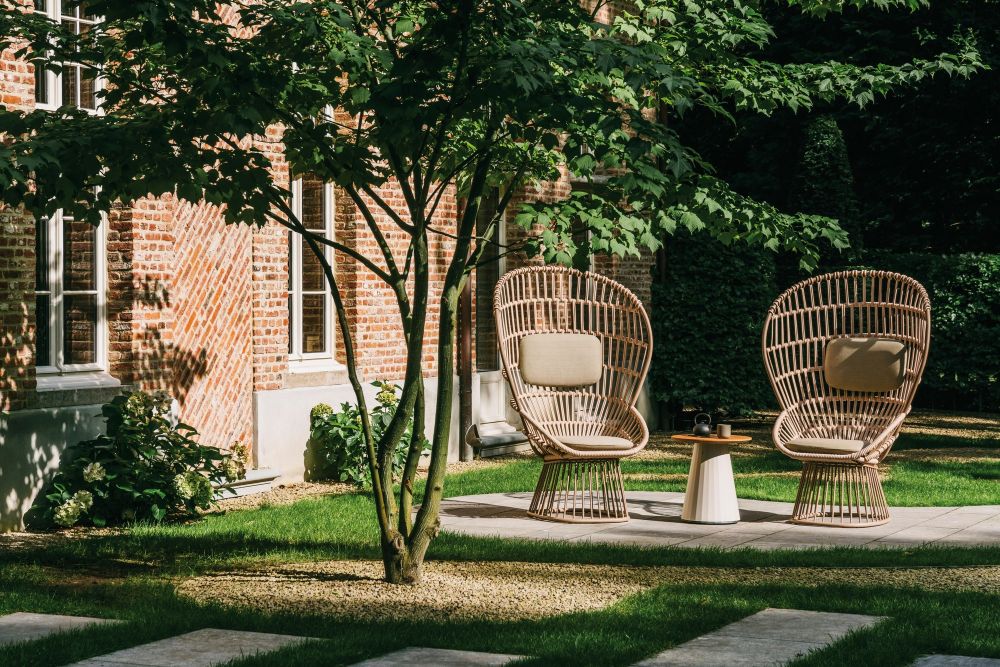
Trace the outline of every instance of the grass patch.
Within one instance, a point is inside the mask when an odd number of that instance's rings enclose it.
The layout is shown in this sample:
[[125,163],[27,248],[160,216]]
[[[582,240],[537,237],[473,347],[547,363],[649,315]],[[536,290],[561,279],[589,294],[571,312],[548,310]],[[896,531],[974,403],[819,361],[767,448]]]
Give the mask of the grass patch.
[[[348,664],[413,645],[530,655],[529,665],[626,665],[770,606],[883,615],[890,619],[797,662],[801,665],[843,665],[863,655],[865,664],[905,665],[924,652],[1000,657],[1000,616],[996,616],[997,593],[932,589],[931,585],[881,586],[862,576],[832,583],[820,577],[753,576],[757,568],[928,568],[967,568],[1000,565],[1000,547],[875,550],[844,548],[803,551],[772,551],[666,548],[518,540],[443,534],[434,542],[429,558],[440,561],[557,563],[571,571],[575,564],[719,568],[719,578],[698,584],[665,574],[654,587],[603,609],[529,621],[444,621],[433,618],[388,623],[319,613],[308,614],[223,607],[178,596],[175,587],[180,578],[286,563],[380,557],[371,499],[357,492],[304,499],[294,504],[215,514],[181,525],[137,526],[121,531],[58,537],[0,552],[0,613],[32,611],[120,618],[126,626],[92,628],[21,645],[0,648],[0,665],[51,667],[204,627],[227,628],[304,635],[324,640],[237,662],[243,667]],[[892,505],[1000,504],[1000,467],[995,440],[973,437],[963,450],[963,434],[906,434],[887,466],[886,492]],[[801,465],[760,444],[735,450],[734,465],[740,497],[792,500]],[[538,460],[521,458],[450,474],[445,485],[447,496],[531,490],[541,469]],[[630,490],[683,491],[690,451],[660,440],[649,454],[623,463]],[[723,584],[722,569],[749,573]],[[754,433],[756,443],[766,443],[766,425]]]
[[0,648],[0,663],[28,667],[50,667],[204,627],[213,627],[305,635],[330,640],[239,661],[241,667],[327,665],[344,665],[412,645],[509,653],[533,656],[525,665],[626,665],[765,608],[776,607],[888,615],[888,622],[857,634],[798,663],[804,665],[843,665],[864,656],[864,664],[905,665],[922,653],[1000,656],[1000,618],[993,612],[996,596],[978,593],[932,593],[857,584],[828,586],[778,585],[688,585],[669,581],[602,610],[523,622],[438,622],[431,618],[420,621],[359,623],[320,615],[268,614],[197,604],[174,595],[169,585],[141,578],[85,587],[61,585],[30,565],[6,569],[0,579],[0,613],[26,608],[38,611],[79,613],[123,619],[127,626],[93,628],[20,646]]

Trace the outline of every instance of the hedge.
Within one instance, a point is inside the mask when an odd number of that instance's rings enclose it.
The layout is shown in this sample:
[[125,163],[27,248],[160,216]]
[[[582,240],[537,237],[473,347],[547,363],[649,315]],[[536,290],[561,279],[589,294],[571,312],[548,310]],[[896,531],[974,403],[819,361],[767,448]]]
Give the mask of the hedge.
[[[654,281],[652,306],[655,347],[650,379],[653,398],[667,403],[668,411],[675,414],[684,409],[738,415],[776,405],[763,370],[760,349],[760,333],[766,310],[787,284],[776,277],[774,254],[739,246],[728,248],[680,235],[667,241],[665,271]],[[866,251],[858,264],[846,268],[878,268],[912,275],[927,288],[932,300],[932,340],[929,360],[915,404],[922,407],[993,412],[1000,411],[1000,254],[973,254],[893,253],[884,251]]]
[[739,415],[770,406],[775,402],[762,365],[759,349],[761,328],[766,311],[777,294],[774,255],[769,251],[738,246],[728,247],[679,233],[666,241],[665,270],[654,281],[652,292],[652,323],[654,331],[654,356],[651,368],[651,388],[654,399],[667,403],[668,411],[675,414],[684,409]]
[[917,405],[936,408],[995,412],[1000,410],[1000,254],[972,254],[894,253],[882,251],[869,251],[864,254],[864,268],[878,268],[907,274],[921,282],[929,292],[932,308],[932,325],[930,353],[922,384],[917,395]]

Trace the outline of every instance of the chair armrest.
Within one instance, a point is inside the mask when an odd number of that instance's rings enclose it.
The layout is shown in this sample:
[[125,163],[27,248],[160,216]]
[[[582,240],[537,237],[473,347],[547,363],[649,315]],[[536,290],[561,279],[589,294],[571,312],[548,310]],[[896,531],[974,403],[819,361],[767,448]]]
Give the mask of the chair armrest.
[[908,407],[904,411],[900,413],[865,447],[854,456],[856,460],[864,462],[879,461],[884,457],[895,440],[899,430],[903,422],[910,412],[912,408]]
[[[648,425],[634,406],[630,406],[625,419],[618,423],[620,429],[633,443],[633,447],[627,450],[614,451],[614,458],[622,458],[634,455],[643,449],[648,442],[649,436]],[[560,439],[544,428],[529,416],[520,411],[519,413],[529,433],[544,441],[547,447],[558,452],[577,458],[599,458],[608,456],[608,451],[583,451],[575,449],[562,443]]]
[[[528,432],[527,435],[532,436],[544,441],[548,447],[562,453],[575,456],[579,454],[577,451],[565,445],[557,438],[546,429],[544,428],[524,412],[518,411],[521,418]],[[545,456],[545,452],[536,450],[537,454]],[[528,441],[532,441],[531,436]]]
[[[781,412],[772,430],[772,436],[775,446],[784,454],[792,459],[805,462],[812,461],[843,461],[848,462],[856,459],[857,454],[838,454],[803,452],[789,449],[786,445],[790,440],[802,436],[807,418],[800,410],[794,406]],[[798,424],[794,423],[798,420]]]

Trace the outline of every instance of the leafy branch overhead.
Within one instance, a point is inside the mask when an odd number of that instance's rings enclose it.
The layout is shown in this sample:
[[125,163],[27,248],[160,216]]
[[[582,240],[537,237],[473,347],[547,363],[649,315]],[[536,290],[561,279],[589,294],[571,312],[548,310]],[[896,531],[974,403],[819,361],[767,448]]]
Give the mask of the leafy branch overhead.
[[[2,112],[0,130],[17,141],[4,144],[0,178],[8,204],[24,203],[33,211],[107,209],[114,200],[172,193],[187,200],[225,204],[228,222],[260,224],[288,195],[271,179],[273,127],[281,127],[284,152],[296,172],[312,172],[343,187],[353,200],[366,201],[392,178],[405,183],[406,211],[374,198],[400,227],[432,221],[434,229],[453,225],[435,219],[440,196],[452,186],[467,194],[483,186],[515,189],[554,178],[564,169],[591,186],[558,201],[528,202],[516,213],[519,224],[533,232],[525,248],[566,264],[578,250],[635,255],[680,225],[694,231],[703,229],[726,242],[745,241],[795,251],[811,264],[822,242],[843,248],[847,240],[835,222],[786,214],[733,193],[670,127],[670,118],[700,105],[727,117],[730,110],[808,109],[818,101],[837,99],[862,106],[880,96],[941,72],[967,77],[982,66],[969,39],[956,41],[955,52],[900,65],[778,64],[753,58],[773,33],[753,2],[644,0],[608,19],[567,2],[361,2],[263,0],[226,7],[207,0],[188,0],[165,3],[95,0],[91,10],[106,17],[105,29],[76,37],[38,15],[6,11],[0,23],[1,40],[29,59],[72,60],[102,67],[107,80],[103,117],[63,108],[58,114]],[[357,257],[389,281],[394,277],[388,258]],[[845,3],[823,1],[795,3],[820,14]],[[590,230],[590,248],[576,248],[581,226]]]
[[[942,71],[966,76],[982,66],[972,45],[959,41],[955,53],[901,65],[777,64],[755,59],[773,35],[756,2],[664,0],[583,3],[561,0],[258,0],[93,0],[86,6],[104,18],[101,28],[77,36],[29,9],[0,13],[0,47],[57,69],[62,61],[102,70],[105,82],[100,115],[65,107],[55,112],[0,110],[0,183],[4,202],[43,216],[60,208],[96,224],[113,204],[162,194],[220,206],[228,223],[262,226],[270,221],[301,235],[323,272],[335,306],[339,335],[360,421],[359,447],[368,463],[387,580],[415,582],[430,542],[436,536],[449,446],[454,386],[439,382],[430,411],[424,385],[426,344],[436,344],[437,377],[453,377],[459,295],[501,223],[512,219],[528,233],[503,253],[522,250],[567,264],[579,253],[603,252],[626,256],[656,247],[680,226],[724,241],[795,252],[811,267],[823,246],[846,247],[847,236],[836,221],[814,215],[790,215],[733,191],[675,128],[681,115],[701,107],[728,124],[737,110],[807,109],[819,101],[839,100],[858,105]],[[383,281],[395,298],[407,352],[401,391],[393,412],[369,410],[341,286],[323,245],[335,248],[338,262],[354,261]],[[295,214],[275,160],[286,160],[293,175],[309,174],[334,183],[352,204],[376,251],[311,234]],[[451,237],[442,276],[431,277],[430,235]],[[416,472],[431,431],[426,492],[415,510]],[[841,8],[842,0],[799,0],[804,9],[820,13]],[[568,175],[575,186],[566,192],[538,186]],[[437,341],[425,339],[431,316],[439,323]],[[402,239],[407,251],[400,257],[388,239]],[[461,200],[458,216],[442,201]]]

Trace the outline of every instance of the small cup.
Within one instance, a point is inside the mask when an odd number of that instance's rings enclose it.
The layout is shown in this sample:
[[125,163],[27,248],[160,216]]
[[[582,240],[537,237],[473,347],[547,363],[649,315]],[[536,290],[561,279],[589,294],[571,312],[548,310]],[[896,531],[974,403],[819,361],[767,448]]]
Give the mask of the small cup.
[[732,428],[730,424],[717,424],[717,436],[720,438],[730,438],[732,434]]

